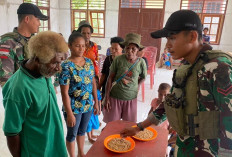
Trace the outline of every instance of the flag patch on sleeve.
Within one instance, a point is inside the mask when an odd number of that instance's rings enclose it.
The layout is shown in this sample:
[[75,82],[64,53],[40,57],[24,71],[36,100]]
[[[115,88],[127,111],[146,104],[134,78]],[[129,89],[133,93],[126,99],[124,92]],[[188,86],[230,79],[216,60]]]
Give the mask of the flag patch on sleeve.
[[0,51],[0,58],[4,59],[8,58],[8,57],[10,50],[9,49],[5,49],[1,48]]

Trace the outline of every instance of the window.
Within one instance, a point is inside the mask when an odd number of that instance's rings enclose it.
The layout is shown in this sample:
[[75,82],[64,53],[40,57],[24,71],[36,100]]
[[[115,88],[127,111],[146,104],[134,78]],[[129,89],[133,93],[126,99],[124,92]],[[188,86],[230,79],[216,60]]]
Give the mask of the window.
[[194,11],[198,14],[201,19],[203,26],[203,28],[208,27],[209,29],[208,35],[210,36],[210,43],[213,44],[219,44],[222,30],[224,21],[225,14],[227,6],[228,0],[182,0],[181,5],[181,9],[189,9]]
[[189,8],[190,10],[194,10],[196,13],[200,13],[202,9],[203,5],[204,4],[200,1],[201,2],[191,3],[189,4]]
[[104,37],[105,35],[105,0],[71,0],[71,10],[72,26],[72,30],[76,30],[78,29],[78,25],[80,21],[85,20],[89,21],[94,30],[92,36],[97,37]]
[[[29,3],[31,3],[37,5],[38,7],[44,15],[49,16],[50,16],[50,1],[48,0],[24,0],[24,2]],[[45,21],[40,20],[42,21],[40,21],[41,24],[39,28],[39,32],[44,31],[50,30],[50,19],[49,19]]]
[[155,8],[157,9],[161,8],[161,10],[164,6],[164,0],[121,0],[121,8]]

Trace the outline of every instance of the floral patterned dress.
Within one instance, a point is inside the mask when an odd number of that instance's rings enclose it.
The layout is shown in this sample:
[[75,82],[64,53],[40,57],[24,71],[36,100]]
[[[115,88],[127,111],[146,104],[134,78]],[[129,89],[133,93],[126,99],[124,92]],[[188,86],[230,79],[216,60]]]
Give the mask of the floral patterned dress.
[[84,66],[79,66],[69,60],[64,61],[61,66],[62,66],[62,71],[59,77],[59,81],[60,85],[69,85],[69,88],[68,93],[70,97],[71,103],[71,107],[73,114],[85,113],[91,111],[93,108],[93,96],[92,91],[93,87],[92,83],[94,75],[94,68],[93,64],[91,60],[87,58],[84,58],[86,62],[85,62]]

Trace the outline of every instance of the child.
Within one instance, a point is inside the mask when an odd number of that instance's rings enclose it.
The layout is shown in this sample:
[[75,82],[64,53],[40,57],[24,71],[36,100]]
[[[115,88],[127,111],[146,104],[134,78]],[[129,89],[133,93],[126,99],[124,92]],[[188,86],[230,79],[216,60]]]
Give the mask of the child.
[[172,58],[170,54],[170,52],[169,54],[167,47],[166,49],[165,47],[164,52],[161,57],[160,59],[160,63],[159,68],[162,68],[164,64],[166,66],[166,70],[167,69],[171,70],[172,68]]
[[203,40],[203,44],[210,44],[210,37],[211,36],[207,35],[209,29],[206,27],[203,29],[203,34],[202,38]]
[[164,100],[165,96],[169,93],[171,86],[169,84],[165,83],[161,83],[159,86],[158,91],[158,98],[154,98],[151,103],[151,108],[149,112],[149,114],[153,111],[157,109],[157,108]]
[[[75,157],[75,140],[77,141],[78,149],[78,157],[82,157],[85,156],[84,151],[85,134],[87,127],[89,121],[94,107],[94,114],[99,114],[97,94],[97,89],[95,77],[94,66],[91,60],[82,56],[85,50],[85,40],[81,34],[77,32],[73,32],[70,36],[68,40],[68,45],[71,52],[71,56],[67,60],[62,63],[62,70],[59,79],[63,104],[63,108],[64,116],[66,123],[67,127],[66,146],[70,157]],[[93,101],[95,102],[93,105]]]
[[[89,142],[92,144],[96,141],[93,139],[98,137],[95,135],[93,135],[94,128],[95,130],[98,129],[99,129],[100,125],[99,118],[98,120],[98,115],[94,115],[93,111],[89,122],[87,128],[86,132],[87,132]],[[99,111],[101,111],[101,101],[102,97],[101,96],[101,92],[98,90],[97,89],[97,93],[98,101]],[[97,78],[95,78],[96,80],[97,87],[98,86],[99,82]]]
[[[169,92],[171,87],[169,84],[165,83],[161,83],[159,86],[158,91],[158,98],[154,98],[151,103],[151,108],[149,112],[149,115],[152,111],[157,110],[164,110],[163,103],[162,103],[164,100],[166,96]],[[167,154],[172,154],[174,150],[173,147],[175,145],[176,135],[175,131],[171,128],[170,128],[168,120],[163,119],[165,120],[160,124],[158,125],[161,127],[165,129],[169,130],[169,138],[168,143]]]

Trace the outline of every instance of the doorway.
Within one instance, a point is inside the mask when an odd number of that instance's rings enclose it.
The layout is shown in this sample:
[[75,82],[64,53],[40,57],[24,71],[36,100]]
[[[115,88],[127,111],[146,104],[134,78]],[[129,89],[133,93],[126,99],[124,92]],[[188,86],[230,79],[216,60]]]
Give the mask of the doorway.
[[165,0],[120,0],[119,19],[118,36],[120,36],[124,38],[126,34],[131,32],[139,34],[143,37],[142,38],[141,44],[145,46],[153,46],[157,47],[158,51],[157,52],[157,61],[159,60],[161,43],[161,39],[155,39],[151,38],[150,33],[152,32],[163,28],[163,25]]

